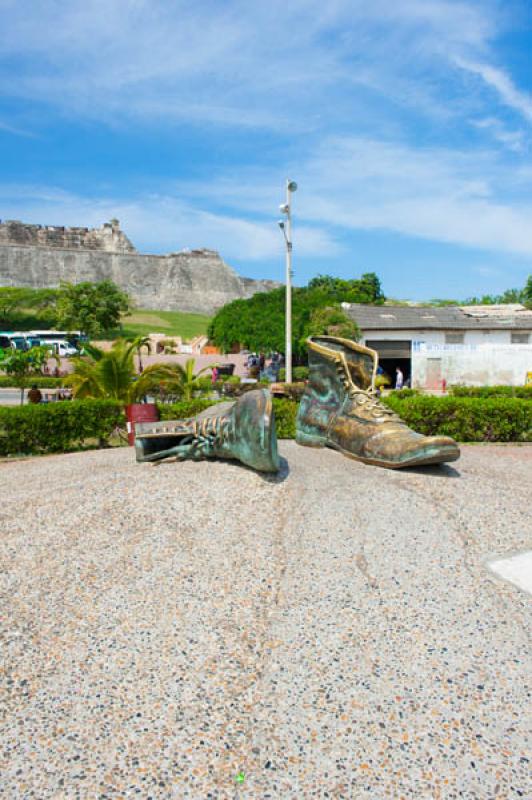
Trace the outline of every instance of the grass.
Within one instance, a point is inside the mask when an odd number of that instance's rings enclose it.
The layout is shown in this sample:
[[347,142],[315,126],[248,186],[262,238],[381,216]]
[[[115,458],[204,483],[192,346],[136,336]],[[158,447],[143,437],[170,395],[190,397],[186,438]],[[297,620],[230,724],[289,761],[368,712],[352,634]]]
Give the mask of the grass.
[[164,333],[170,338],[174,336],[179,336],[184,340],[189,340],[201,334],[206,334],[210,318],[204,315],[174,311],[160,311],[136,309],[131,315],[123,319],[123,330],[116,332],[113,338],[121,335],[128,336],[148,335],[150,333]]
[[[165,333],[170,339],[174,336],[180,336],[183,340],[188,341],[199,335],[206,333],[210,317],[198,314],[175,311],[163,311],[136,309],[131,315],[123,318],[123,328],[108,335],[104,338],[114,339],[123,336],[131,337],[153,333]],[[50,322],[29,310],[27,314],[19,314],[8,326],[4,326],[5,330],[14,330],[49,329],[54,327]]]

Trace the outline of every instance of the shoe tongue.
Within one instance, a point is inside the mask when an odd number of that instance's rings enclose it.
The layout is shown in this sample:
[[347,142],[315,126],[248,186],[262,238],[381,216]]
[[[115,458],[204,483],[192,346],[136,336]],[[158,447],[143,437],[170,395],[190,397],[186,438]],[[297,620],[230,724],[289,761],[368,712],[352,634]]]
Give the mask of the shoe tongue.
[[343,354],[346,360],[349,372],[349,376],[354,385],[358,388],[365,390],[372,388],[373,384],[373,379],[374,359],[376,355],[373,351],[368,350],[365,348],[357,349],[356,343],[347,341],[342,339],[326,336],[312,337],[312,341],[331,350],[338,351]]
[[373,374],[373,358],[368,354],[350,350],[344,351],[351,379],[355,386],[364,390],[372,388]]

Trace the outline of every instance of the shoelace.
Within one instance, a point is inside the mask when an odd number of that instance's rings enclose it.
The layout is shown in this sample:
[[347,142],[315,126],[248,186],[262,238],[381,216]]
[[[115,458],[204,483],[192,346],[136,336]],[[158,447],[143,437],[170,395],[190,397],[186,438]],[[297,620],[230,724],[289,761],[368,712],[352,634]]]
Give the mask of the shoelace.
[[216,445],[222,445],[230,441],[234,432],[231,416],[214,416],[204,418],[199,420],[195,418],[184,421],[182,426],[185,432],[190,433],[180,442],[179,449],[183,448],[183,452],[177,453],[177,458],[181,460],[192,458],[196,455],[212,452]]
[[234,436],[234,426],[232,416],[213,416],[198,420],[194,418],[184,420],[179,424],[168,429],[159,427],[160,432],[184,436],[176,445],[163,451],[157,452],[145,457],[146,461],[158,461],[175,456],[178,461],[199,458],[212,455],[216,446],[222,445],[232,440]]
[[364,405],[375,418],[386,416],[392,419],[399,419],[398,415],[386,406],[381,403],[375,395],[375,390],[372,386],[369,390],[363,390],[356,387],[347,376],[342,361],[338,360],[336,365],[338,374],[347,393],[350,399],[354,400],[357,404]]

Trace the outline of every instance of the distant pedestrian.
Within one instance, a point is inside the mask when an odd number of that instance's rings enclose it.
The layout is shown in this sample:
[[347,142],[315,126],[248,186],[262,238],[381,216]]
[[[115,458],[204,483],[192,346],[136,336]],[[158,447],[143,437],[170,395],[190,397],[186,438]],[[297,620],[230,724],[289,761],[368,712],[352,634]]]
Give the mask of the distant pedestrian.
[[260,353],[259,358],[259,368],[261,372],[264,370],[265,364],[265,357],[264,353]]
[[35,383],[28,392],[27,396],[29,402],[34,404],[38,404],[42,402],[42,394]]
[[214,384],[217,382],[219,373],[217,365],[212,368],[211,377],[211,383]]
[[396,370],[396,378],[395,389],[398,390],[403,389],[404,379],[403,373],[399,367],[397,367]]

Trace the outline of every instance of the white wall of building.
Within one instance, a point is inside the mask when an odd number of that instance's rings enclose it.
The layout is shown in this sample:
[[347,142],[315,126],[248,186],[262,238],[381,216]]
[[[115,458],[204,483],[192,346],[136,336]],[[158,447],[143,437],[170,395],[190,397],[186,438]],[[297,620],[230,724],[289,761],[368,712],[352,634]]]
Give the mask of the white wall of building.
[[460,384],[472,386],[495,385],[508,385],[521,386],[525,384],[528,373],[532,373],[532,345],[487,343],[466,345],[451,345],[425,344],[419,341],[413,342],[412,355],[412,388],[441,388],[441,380],[445,380],[447,385]]
[[[439,330],[405,330],[396,331],[388,330],[363,331],[363,338],[362,342],[378,340],[403,341],[409,340],[431,344],[446,344],[445,331]],[[511,344],[511,335],[512,331],[508,330],[475,331],[467,330],[461,331],[453,330],[448,333],[464,333],[464,344],[468,345],[499,344]],[[528,333],[523,330],[522,333]]]

